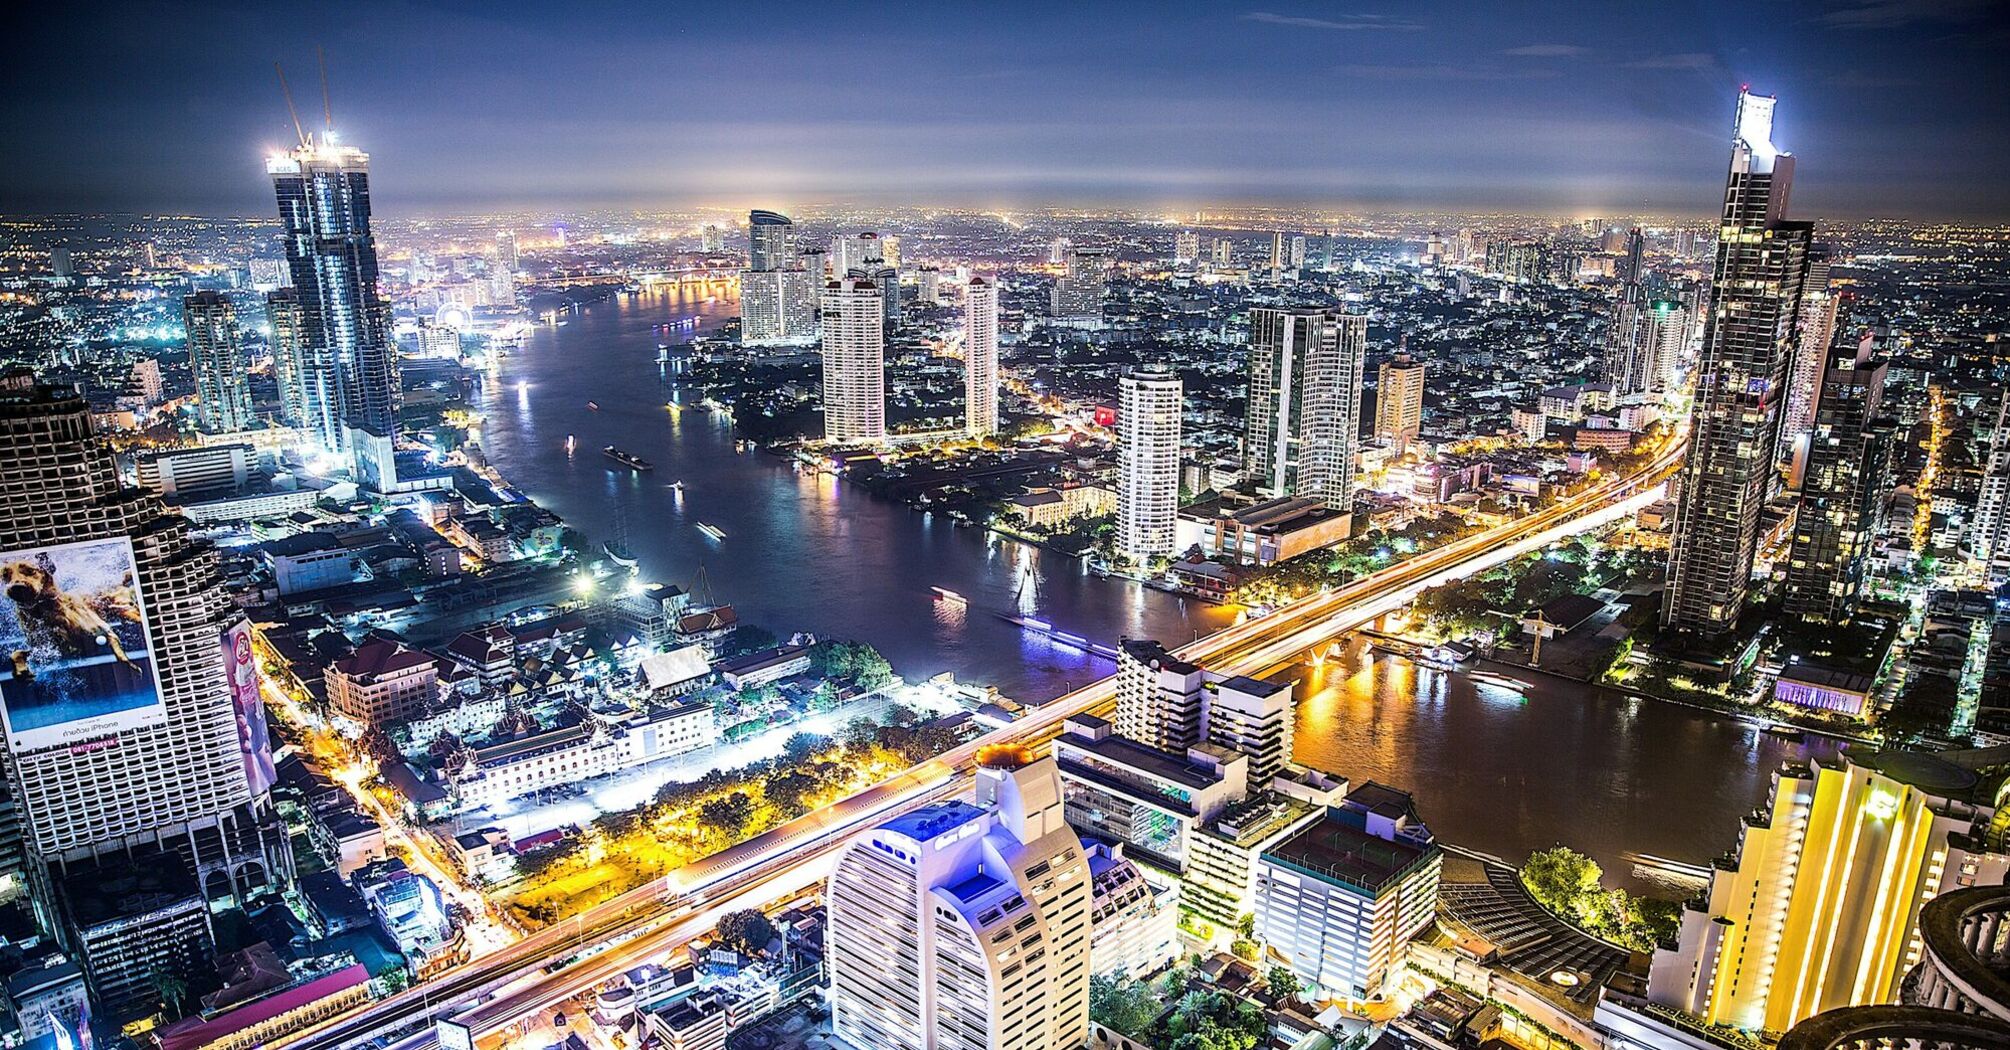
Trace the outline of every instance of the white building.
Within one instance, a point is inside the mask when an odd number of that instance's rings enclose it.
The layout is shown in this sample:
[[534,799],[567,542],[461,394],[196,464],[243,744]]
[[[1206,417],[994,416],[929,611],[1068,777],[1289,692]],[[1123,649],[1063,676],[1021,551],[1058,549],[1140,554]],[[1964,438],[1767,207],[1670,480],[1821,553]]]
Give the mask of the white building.
[[1254,308],[1250,313],[1249,368],[1244,440],[1247,469],[1259,492],[1270,496],[1301,495],[1316,498],[1337,510],[1350,511],[1366,344],[1366,317],[1320,308]]
[[828,283],[823,294],[823,334],[822,389],[826,440],[837,444],[878,444],[886,439],[884,337],[881,291],[874,281],[848,278]]
[[1266,786],[1291,760],[1294,736],[1294,688],[1292,682],[1276,683],[1239,675],[1210,685],[1202,711],[1202,736],[1208,743],[1249,756],[1248,782],[1254,787]]
[[984,437],[998,431],[998,290],[995,284],[980,277],[974,277],[969,281],[966,305],[965,366],[966,430],[973,437]]
[[1180,230],[1175,234],[1174,245],[1174,263],[1180,265],[1191,265],[1198,262],[1200,250],[1198,233],[1192,230]]
[[1083,714],[1066,721],[1063,733],[1053,742],[1053,756],[1063,780],[1067,821],[1078,831],[1124,845],[1134,860],[1163,872],[1168,881],[1183,872],[1189,841],[1194,829],[1246,795],[1249,789],[1249,759],[1239,753],[1199,743],[1178,751],[1161,750],[1112,733],[1108,721]]
[[716,716],[710,704],[689,703],[637,713],[606,727],[587,724],[574,725],[475,750],[464,765],[448,776],[459,807],[464,810],[488,807],[538,791],[618,773],[640,765],[710,746],[718,740]]
[[255,421],[248,381],[248,365],[232,302],[223,292],[208,290],[184,296],[183,313],[190,369],[195,380],[200,428],[211,433],[229,433],[249,428]]
[[817,336],[816,315],[817,299],[812,275],[801,269],[780,270],[744,270],[740,272],[742,317],[741,342],[745,345],[800,345],[813,342]]
[[1119,455],[1117,549],[1122,556],[1141,563],[1174,553],[1179,485],[1179,460],[1183,387],[1178,375],[1165,366],[1140,366],[1120,377],[1117,429]]
[[1118,646],[1116,728],[1120,735],[1151,747],[1180,751],[1203,740],[1206,673],[1199,665],[1179,659],[1155,640],[1125,639]]
[[1171,963],[1178,953],[1178,885],[1155,886],[1147,880],[1140,867],[1125,857],[1122,848],[1084,840],[1093,881],[1091,972],[1141,979]]
[[1992,590],[2010,582],[2010,400],[2006,400],[1999,410],[1977,499],[1976,511],[1967,546],[1970,556],[1980,563],[1981,571]]
[[1087,1039],[1093,891],[1089,859],[1063,818],[1062,783],[1052,760],[1014,754],[979,759],[975,802],[942,802],[896,817],[844,851],[829,880],[827,960],[832,981],[828,998],[834,1030],[842,1044],[861,1050],[1071,1050]]
[[1425,385],[1425,364],[1404,353],[1382,364],[1378,376],[1375,431],[1376,440],[1391,444],[1398,452],[1405,451],[1421,432],[1422,404]]

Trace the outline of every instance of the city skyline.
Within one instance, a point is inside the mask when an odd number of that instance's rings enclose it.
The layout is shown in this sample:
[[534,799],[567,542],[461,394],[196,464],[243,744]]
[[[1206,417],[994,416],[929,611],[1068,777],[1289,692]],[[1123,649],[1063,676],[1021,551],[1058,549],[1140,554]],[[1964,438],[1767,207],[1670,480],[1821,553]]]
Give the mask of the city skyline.
[[[272,62],[285,62],[303,122],[321,125],[313,44],[326,46],[336,129],[379,155],[382,204],[411,214],[506,207],[791,206],[828,201],[982,207],[1113,205],[1177,209],[1255,202],[1341,208],[1705,213],[1720,133],[1709,102],[1742,83],[1798,100],[1781,136],[1823,159],[1798,210],[1817,217],[2000,218],[2007,189],[2002,100],[1988,89],[1987,50],[2004,37],[1986,4],[1839,3],[1776,20],[1753,20],[1731,5],[1697,4],[1680,19],[1541,8],[1507,20],[1445,6],[1156,10],[1149,20],[1065,9],[928,13],[891,25],[792,7],[756,38],[703,11],[663,26],[634,11],[543,28],[520,18],[395,8],[332,17],[248,8],[187,25],[167,12],[135,7],[83,34],[52,15],[11,70],[0,193],[10,212],[127,211],[255,214],[255,159],[291,137]],[[768,51],[800,46],[813,55],[876,47],[892,70],[886,90],[848,95],[809,61],[746,83],[737,73]],[[1324,128],[1284,165],[1265,160],[1268,142]],[[152,174],[143,192],[116,173],[143,163]],[[134,71],[112,81],[92,75],[109,64]]]

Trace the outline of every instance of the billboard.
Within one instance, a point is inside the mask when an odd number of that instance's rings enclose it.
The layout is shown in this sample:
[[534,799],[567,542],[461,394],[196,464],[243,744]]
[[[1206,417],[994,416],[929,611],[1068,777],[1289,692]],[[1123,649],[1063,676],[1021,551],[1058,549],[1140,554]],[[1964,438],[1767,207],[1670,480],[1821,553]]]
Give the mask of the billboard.
[[254,659],[250,624],[246,621],[240,621],[223,633],[221,643],[240,745],[243,766],[249,788],[254,796],[265,793],[277,782],[264,706],[261,698],[257,667]]
[[89,743],[125,730],[166,720],[131,541],[118,537],[0,553],[0,707],[9,746],[16,751]]

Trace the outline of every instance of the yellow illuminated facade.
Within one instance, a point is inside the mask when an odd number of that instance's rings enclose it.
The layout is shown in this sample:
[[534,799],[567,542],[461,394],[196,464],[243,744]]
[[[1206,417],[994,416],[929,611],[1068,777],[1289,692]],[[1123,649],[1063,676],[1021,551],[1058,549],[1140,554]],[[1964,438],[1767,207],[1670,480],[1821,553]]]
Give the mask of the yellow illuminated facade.
[[1993,807],[1969,799],[1986,797],[1973,773],[1928,755],[1896,752],[1844,757],[1824,765],[1784,767],[1776,777],[1771,802],[1748,818],[1734,862],[1717,866],[1703,908],[1685,911],[1678,947],[1656,952],[1649,980],[1649,1000],[1717,1023],[1757,1031],[1782,1032],[1809,1016],[1838,1007],[1896,1002],[1899,983],[1921,958],[1916,918],[1921,905],[1946,889],[2002,882],[2010,861],[1988,837]]

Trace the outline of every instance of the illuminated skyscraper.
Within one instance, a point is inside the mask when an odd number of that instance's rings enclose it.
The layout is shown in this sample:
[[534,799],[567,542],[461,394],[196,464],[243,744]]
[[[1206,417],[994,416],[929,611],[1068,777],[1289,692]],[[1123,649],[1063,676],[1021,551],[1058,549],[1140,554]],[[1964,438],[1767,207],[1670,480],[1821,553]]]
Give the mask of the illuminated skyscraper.
[[1654,388],[1656,337],[1655,318],[1640,280],[1644,240],[1640,228],[1634,227],[1626,238],[1626,257],[1621,267],[1624,279],[1607,337],[1605,375],[1615,397],[1625,397],[1647,392]]
[[749,248],[748,269],[758,271],[780,270],[794,268],[796,261],[795,229],[792,219],[780,213],[763,209],[755,209],[749,212]]
[[1117,433],[1119,454],[1117,548],[1121,555],[1140,563],[1173,553],[1176,541],[1176,514],[1179,496],[1179,459],[1184,388],[1180,377],[1167,366],[1148,365],[1135,368],[1120,376]]
[[718,254],[724,250],[725,230],[716,224],[706,224],[701,231],[701,251],[707,254]]
[[233,305],[227,296],[218,291],[202,291],[183,297],[183,313],[190,367],[195,381],[199,426],[208,433],[228,433],[248,429],[255,423],[248,383],[248,367]]
[[749,345],[802,344],[815,340],[818,276],[805,270],[796,256],[793,221],[774,211],[756,209],[750,212],[748,269],[741,271],[742,343]]
[[1691,317],[1689,307],[1678,299],[1656,299],[1649,306],[1648,314],[1651,331],[1652,359],[1648,391],[1658,394],[1672,393],[1678,388],[1691,328]]
[[1810,251],[1808,273],[1799,307],[1796,350],[1790,371],[1778,450],[1779,461],[1794,463],[1797,475],[1808,451],[1808,435],[1814,427],[1815,404],[1822,385],[1841,300],[1830,288],[1830,265],[1827,250],[1816,244]]
[[1194,230],[1180,230],[1175,234],[1174,245],[1174,263],[1180,265],[1191,265],[1199,260],[1199,236]]
[[1293,234],[1289,240],[1288,249],[1288,258],[1289,266],[1295,270],[1303,269],[1307,261],[1307,238],[1302,234]]
[[886,439],[885,406],[884,319],[879,286],[871,280],[849,278],[828,283],[823,294],[822,353],[823,402],[826,440],[841,444],[876,444]]
[[852,270],[885,264],[885,253],[879,233],[866,231],[854,234],[842,234],[833,238],[829,256],[833,279],[841,279]]
[[1375,433],[1376,440],[1389,444],[1400,453],[1421,433],[1422,402],[1425,384],[1425,364],[1408,354],[1401,354],[1381,364],[1378,376]]
[[1762,506],[1769,497],[1789,366],[1793,355],[1813,225],[1785,219],[1794,161],[1771,142],[1775,98],[1740,93],[1712,287],[1714,296],[1697,371],[1688,458],[1683,465],[1663,621],[1677,632],[1714,639],[1735,629],[1748,593]]
[[1233,244],[1228,238],[1219,237],[1214,240],[1212,254],[1213,264],[1219,267],[1226,267],[1231,265],[1233,261]]
[[1103,300],[1112,257],[1108,248],[1070,247],[1065,256],[1067,272],[1056,281],[1051,296],[1051,314],[1055,319],[1099,327],[1103,318]]
[[1785,607],[1788,613],[1812,624],[1843,624],[1851,619],[1864,585],[1877,526],[1888,489],[1893,423],[1880,419],[1886,364],[1871,358],[1873,342],[1868,333],[1855,349],[1839,346],[1829,352],[1817,396],[1800,501],[1787,569]]
[[940,802],[892,819],[840,854],[829,881],[827,941],[832,1028],[840,1041],[855,1050],[1073,1050],[1087,1039],[1093,891],[1087,853],[1065,819],[1062,783],[1053,758],[1004,755],[980,757],[974,801]]
[[1974,522],[1969,531],[1968,552],[1979,564],[1989,587],[1995,589],[2010,583],[2010,399],[2006,399],[1999,408],[1990,442],[1977,501]]
[[367,154],[323,139],[268,158],[267,171],[273,177],[292,284],[299,302],[305,427],[320,452],[352,460],[359,482],[385,489],[397,481],[391,451],[396,438],[399,380],[395,349],[388,331],[388,309],[379,294],[377,257],[372,230]]
[[1245,460],[1247,473],[1259,491],[1270,496],[1298,495],[1318,498],[1336,510],[1351,511],[1354,460],[1360,419],[1360,399],[1366,348],[1366,318],[1323,308],[1258,308],[1250,310],[1249,373],[1245,412]]
[[299,299],[292,287],[282,287],[269,292],[265,298],[266,314],[271,333],[269,340],[280,401],[280,418],[287,426],[300,427],[305,425],[307,417],[306,373],[303,353]]
[[966,428],[968,435],[981,438],[998,431],[998,291],[995,285],[981,277],[974,277],[969,281],[966,302],[965,362]]
[[1843,757],[1783,768],[1776,774],[1770,798],[1744,824],[1734,858],[1715,867],[1703,907],[1684,909],[1677,947],[1653,953],[1647,995],[1652,1004],[1695,1016],[1705,1023],[1779,1032],[1814,1014],[1838,1007],[1892,1002],[1921,956],[1922,936],[1917,920],[1924,902],[1962,887],[2000,885],[2010,865],[1990,828],[1993,792],[1983,795],[1976,774],[1928,754],[1896,751],[1866,754],[1852,750]]

